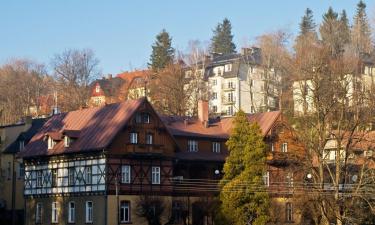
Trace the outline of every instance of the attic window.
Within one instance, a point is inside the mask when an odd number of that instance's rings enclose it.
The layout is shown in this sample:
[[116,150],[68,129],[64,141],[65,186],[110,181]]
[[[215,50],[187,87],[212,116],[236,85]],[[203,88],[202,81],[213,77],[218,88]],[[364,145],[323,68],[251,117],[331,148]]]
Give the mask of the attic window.
[[48,149],[53,149],[54,145],[55,147],[56,142],[50,137],[49,136],[47,142],[48,140]]
[[19,149],[21,152],[24,148],[24,142],[25,141],[21,140],[19,142]]
[[72,141],[70,137],[66,136],[64,136],[64,147],[69,147]]
[[137,113],[136,115],[135,122],[138,123],[150,123],[150,114],[148,113]]
[[96,93],[99,93],[100,91],[100,86],[98,85],[96,85],[95,90]]

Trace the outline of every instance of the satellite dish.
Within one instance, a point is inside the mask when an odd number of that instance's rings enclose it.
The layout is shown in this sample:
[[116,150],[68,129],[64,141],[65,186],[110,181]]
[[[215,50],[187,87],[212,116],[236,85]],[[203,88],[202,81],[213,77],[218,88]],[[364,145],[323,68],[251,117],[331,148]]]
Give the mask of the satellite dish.
[[357,181],[358,177],[357,175],[353,175],[352,177],[352,181],[355,182]]

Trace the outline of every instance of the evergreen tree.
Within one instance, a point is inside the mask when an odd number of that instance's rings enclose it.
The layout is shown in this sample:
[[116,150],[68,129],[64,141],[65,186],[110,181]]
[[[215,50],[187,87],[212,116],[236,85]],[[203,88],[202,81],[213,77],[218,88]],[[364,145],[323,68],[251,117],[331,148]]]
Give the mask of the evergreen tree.
[[154,70],[159,70],[164,68],[169,64],[173,62],[175,50],[172,46],[172,38],[170,37],[168,32],[164,29],[156,36],[156,41],[152,47],[152,54],[151,54],[149,66]]
[[336,13],[330,6],[328,10],[323,16],[323,21],[319,29],[323,44],[327,46],[330,50],[333,57],[337,56],[343,52],[346,37],[343,36],[342,31],[342,27],[341,22],[338,18],[338,13]]
[[222,203],[222,208],[223,214],[228,216],[228,218],[233,224],[240,225],[250,224],[257,225],[265,225],[269,219],[268,213],[269,203],[269,197],[265,189],[263,181],[263,176],[266,170],[266,158],[265,147],[259,126],[248,122],[246,114],[241,110],[236,115],[234,122],[234,127],[231,135],[227,143],[229,154],[224,165],[224,174],[222,182],[221,180],[222,190],[220,196]]
[[350,32],[349,21],[347,17],[346,11],[344,9],[341,13],[340,18],[340,31],[344,44],[348,44],[350,41]]
[[233,42],[233,36],[231,32],[232,27],[230,21],[226,18],[225,18],[222,23],[219,23],[214,31],[213,30],[214,34],[211,40],[212,41],[211,46],[211,50],[212,52],[226,54],[231,53],[235,53],[236,51],[236,47],[234,43]]
[[305,14],[302,18],[302,20],[300,24],[300,35],[306,35],[308,33],[313,33],[315,32],[315,28],[316,26],[313,19],[313,13],[311,9],[307,8],[305,12]]
[[372,49],[371,40],[371,32],[366,13],[366,4],[361,0],[357,5],[357,9],[356,14],[354,17],[354,22],[351,33],[351,39],[355,49],[358,54],[366,53],[370,53]]

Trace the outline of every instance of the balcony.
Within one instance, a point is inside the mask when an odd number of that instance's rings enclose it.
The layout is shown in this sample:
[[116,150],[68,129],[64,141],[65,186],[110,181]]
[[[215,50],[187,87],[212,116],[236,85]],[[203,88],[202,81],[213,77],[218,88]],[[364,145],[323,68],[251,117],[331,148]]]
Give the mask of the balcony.
[[222,96],[222,97],[221,101],[223,105],[232,105],[236,103],[236,99],[233,95],[232,97],[226,96]]
[[153,154],[162,154],[163,152],[162,145],[150,144],[133,144],[130,143],[126,144],[126,151],[129,153],[146,154],[144,153]]
[[222,84],[222,91],[226,91],[224,92],[229,91],[233,91],[237,88],[236,87],[233,83],[226,83]]

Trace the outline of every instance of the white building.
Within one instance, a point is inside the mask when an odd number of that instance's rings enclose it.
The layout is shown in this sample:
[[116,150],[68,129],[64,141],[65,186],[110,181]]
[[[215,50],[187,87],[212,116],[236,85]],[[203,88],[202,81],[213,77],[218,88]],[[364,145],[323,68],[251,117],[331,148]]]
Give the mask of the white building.
[[278,97],[280,85],[280,77],[273,69],[269,70],[264,69],[261,65],[261,50],[257,48],[242,49],[241,54],[229,54],[223,55],[217,54],[213,54],[209,60],[205,64],[205,72],[204,77],[208,90],[208,96],[210,113],[214,115],[232,115],[240,109],[248,113],[252,113],[277,110],[279,107],[279,102]]

